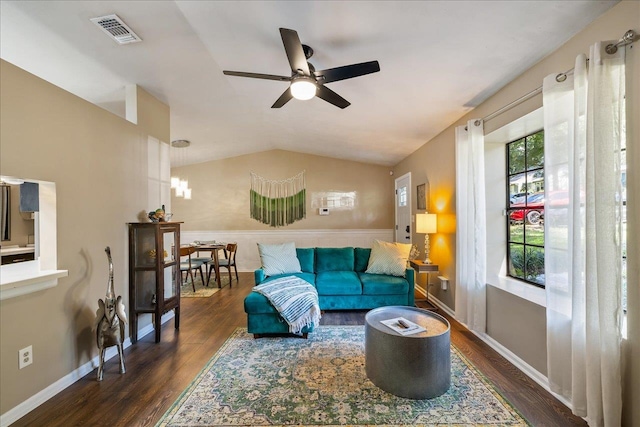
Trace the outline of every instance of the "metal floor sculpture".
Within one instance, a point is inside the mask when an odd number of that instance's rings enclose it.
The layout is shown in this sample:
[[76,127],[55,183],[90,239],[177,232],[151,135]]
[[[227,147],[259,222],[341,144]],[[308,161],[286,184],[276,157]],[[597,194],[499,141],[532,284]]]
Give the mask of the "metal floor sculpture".
[[97,373],[97,380],[102,382],[103,376],[103,368],[106,349],[112,346],[117,346],[120,362],[120,373],[125,374],[125,369],[123,347],[125,328],[127,322],[126,311],[122,300],[122,296],[115,297],[115,293],[113,279],[113,265],[110,251],[110,247],[106,247],[105,251],[107,255],[109,264],[109,276],[105,300],[99,299],[98,303],[99,307],[96,313],[96,318],[94,324],[96,332],[97,345],[100,352],[99,366]]

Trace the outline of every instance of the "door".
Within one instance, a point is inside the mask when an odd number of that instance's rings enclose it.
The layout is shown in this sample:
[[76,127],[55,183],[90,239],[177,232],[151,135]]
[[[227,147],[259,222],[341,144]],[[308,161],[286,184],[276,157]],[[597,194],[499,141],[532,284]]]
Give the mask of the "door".
[[402,243],[412,243],[411,216],[411,173],[408,173],[395,180],[395,214],[396,220],[395,241]]

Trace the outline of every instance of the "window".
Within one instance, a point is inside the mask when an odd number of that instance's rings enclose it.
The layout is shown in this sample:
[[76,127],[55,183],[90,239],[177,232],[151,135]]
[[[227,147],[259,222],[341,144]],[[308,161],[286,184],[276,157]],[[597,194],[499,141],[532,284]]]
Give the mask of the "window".
[[[545,202],[544,185],[544,135],[543,130],[522,138],[511,142],[506,145],[507,205],[506,213],[507,239],[507,275],[544,288],[544,206]],[[555,197],[563,197],[559,194]]]
[[408,187],[404,186],[398,189],[398,206],[402,207],[407,206],[407,188]]
[[148,148],[147,158],[148,166],[148,201],[147,210],[156,209],[160,206],[165,205],[166,212],[171,212],[170,164],[169,147],[170,145],[150,136],[149,135],[147,144]]

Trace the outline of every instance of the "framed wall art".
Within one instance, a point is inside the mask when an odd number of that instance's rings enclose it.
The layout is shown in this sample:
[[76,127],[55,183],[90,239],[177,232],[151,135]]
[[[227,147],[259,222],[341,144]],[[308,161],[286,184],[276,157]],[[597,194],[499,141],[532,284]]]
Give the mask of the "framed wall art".
[[417,209],[420,210],[426,210],[427,208],[427,193],[426,184],[421,184],[417,186],[417,192],[416,190],[417,198]]

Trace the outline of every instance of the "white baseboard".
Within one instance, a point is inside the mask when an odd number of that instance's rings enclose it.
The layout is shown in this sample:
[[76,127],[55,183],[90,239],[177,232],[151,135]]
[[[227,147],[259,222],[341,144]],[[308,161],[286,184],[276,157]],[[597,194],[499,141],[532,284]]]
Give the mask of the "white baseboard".
[[[99,355],[89,361],[62,378],[29,398],[15,407],[0,415],[0,427],[6,427],[18,420],[74,383],[93,371],[99,364]],[[138,331],[138,339],[142,338],[150,333],[154,332],[153,324],[149,324]],[[105,357],[106,361],[117,355],[117,347],[110,347],[106,350]],[[161,324],[165,323],[175,316],[174,311],[171,311],[162,316]],[[124,349],[132,345],[128,336],[123,344]]]
[[[464,323],[459,322],[479,338],[539,385],[549,392],[571,410],[571,403],[565,398],[551,391],[549,387],[548,378],[523,360],[489,335],[485,333],[479,333],[468,328]],[[429,301],[443,311],[452,317],[457,319],[454,312],[450,308],[435,297],[429,294]],[[422,294],[426,296],[425,290],[420,286],[416,285],[415,289]]]
[[512,352],[490,336],[485,333],[479,333],[475,331],[470,331],[473,333],[515,366],[526,375],[551,394],[569,409],[572,408],[571,402],[564,397],[557,394],[550,389],[548,379],[545,375],[541,373]]
[[[450,316],[455,318],[455,314],[447,305],[442,302],[437,298],[431,294],[429,294],[429,302]],[[414,288],[426,298],[426,292],[424,288],[416,284]]]

